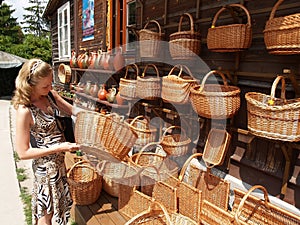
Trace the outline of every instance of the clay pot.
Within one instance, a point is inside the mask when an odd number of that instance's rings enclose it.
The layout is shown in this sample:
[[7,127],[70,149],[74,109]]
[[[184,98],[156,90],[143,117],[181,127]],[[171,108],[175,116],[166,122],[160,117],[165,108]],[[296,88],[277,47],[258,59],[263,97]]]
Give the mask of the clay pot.
[[124,104],[124,100],[121,96],[119,91],[116,96],[116,101],[118,105],[123,105]]
[[95,67],[95,65],[97,57],[97,53],[95,52],[90,52],[89,59],[88,60],[89,64],[89,68],[92,69],[96,68]]
[[105,87],[104,83],[103,85],[99,87],[99,89],[98,94],[97,94],[99,99],[102,100],[106,100],[106,94],[108,93],[105,88]]
[[72,51],[72,53],[70,61],[70,67],[72,67],[73,68],[78,66],[77,63],[76,52],[74,51]]
[[86,52],[81,54],[78,56],[78,60],[77,58],[79,68],[84,69],[88,68],[89,62],[88,63],[89,57],[87,52]]
[[107,52],[102,52],[102,57],[101,61],[102,65],[105,70],[109,70],[110,68],[110,57],[111,57],[109,53]]
[[102,51],[100,48],[97,53],[97,55],[94,65],[95,69],[101,69],[102,67],[102,60],[101,62],[102,58]]
[[87,82],[84,88],[84,93],[88,95],[90,94],[90,90],[92,86],[91,83],[91,81],[87,81]]
[[92,86],[90,89],[90,95],[94,97],[97,97],[99,89],[99,85],[98,87],[97,83],[96,83],[93,85]]
[[107,95],[106,93],[106,98],[108,102],[113,103],[116,97],[116,88],[113,87],[109,89]]
[[113,66],[116,72],[117,71],[118,71],[122,69],[125,65],[125,59],[122,53],[122,48],[120,47],[119,46],[116,50],[116,54],[113,59]]

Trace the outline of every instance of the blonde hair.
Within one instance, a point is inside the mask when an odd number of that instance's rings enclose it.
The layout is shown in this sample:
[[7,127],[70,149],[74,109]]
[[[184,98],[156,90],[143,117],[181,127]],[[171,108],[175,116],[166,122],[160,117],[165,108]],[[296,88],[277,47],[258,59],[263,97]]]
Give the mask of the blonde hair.
[[53,71],[51,66],[47,63],[42,61],[42,60],[34,58],[29,60],[23,64],[22,68],[21,68],[15,81],[15,88],[14,95],[12,99],[12,103],[15,109],[17,109],[19,105],[31,106],[31,102],[30,97],[31,97],[32,89],[38,83],[41,78],[44,78],[50,75]]

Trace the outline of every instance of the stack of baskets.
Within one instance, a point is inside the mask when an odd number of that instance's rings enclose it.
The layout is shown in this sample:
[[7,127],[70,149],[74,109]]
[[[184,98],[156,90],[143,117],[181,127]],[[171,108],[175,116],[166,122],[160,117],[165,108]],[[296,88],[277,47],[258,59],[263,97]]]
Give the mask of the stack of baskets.
[[283,0],[278,0],[272,9],[269,19],[266,24],[264,32],[264,39],[266,47],[270,54],[283,54],[281,55],[300,54],[300,13],[274,18],[276,11],[280,5],[285,1]]
[[[207,45],[209,50],[217,52],[235,52],[244,50],[250,47],[252,40],[252,33],[251,18],[249,13],[247,9],[243,5],[239,4],[232,4],[222,7],[215,15],[212,24],[211,28],[209,28],[207,38]],[[222,12],[231,7],[238,7],[242,9],[246,13],[247,17],[247,24],[237,24],[225,25],[216,27],[216,22],[219,16]]]
[[[188,13],[184,13],[180,18],[179,24],[178,27],[178,32],[176,32],[170,35],[169,46],[170,53],[172,58],[175,59],[182,59],[186,60],[194,57],[200,54],[201,46],[201,36],[199,32],[194,31],[194,23],[192,15]],[[184,17],[188,17],[190,22],[190,30],[188,31],[181,31],[182,23]]]
[[[146,23],[146,24],[144,28],[139,31],[139,37],[140,57],[146,58],[150,58],[157,57],[159,53],[160,47],[160,42],[162,39],[161,27],[159,23],[155,20],[151,20]],[[156,25],[157,29],[157,31],[153,31],[147,28],[151,24],[152,24]]]
[[[213,119],[217,119],[232,118],[238,111],[240,107],[240,89],[235,86],[229,86],[226,79],[225,75],[221,72],[216,70],[213,70],[206,74],[202,81],[201,85],[196,85],[191,88],[191,103],[194,110],[199,115],[203,117]],[[205,84],[209,76],[214,75],[212,74],[217,74],[221,76],[224,84],[223,85],[217,84]]]

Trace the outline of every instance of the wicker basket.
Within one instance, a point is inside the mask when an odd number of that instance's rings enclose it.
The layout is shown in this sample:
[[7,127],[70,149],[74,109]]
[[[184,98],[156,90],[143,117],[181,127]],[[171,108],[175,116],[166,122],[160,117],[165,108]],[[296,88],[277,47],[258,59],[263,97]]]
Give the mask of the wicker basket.
[[[270,139],[293,142],[296,142],[300,140],[300,128],[299,124],[300,116],[300,98],[287,100],[285,98],[285,80],[283,76],[277,76],[272,85],[271,92],[270,96],[262,93],[252,92],[246,93],[245,97],[247,102],[248,120],[248,127],[249,131],[255,135]],[[275,98],[275,91],[280,80],[282,82],[281,89],[281,98]]]
[[[157,98],[161,96],[161,81],[158,69],[157,68],[154,64],[147,64],[145,67],[143,72],[142,75],[137,77],[136,94],[138,98],[152,100]],[[156,77],[152,76],[146,76],[146,73],[149,67],[150,67],[154,68],[156,75]]]
[[102,188],[102,176],[99,175],[94,168],[89,165],[87,161],[79,161],[73,165],[70,169],[67,174],[68,182],[70,186],[70,190],[72,198],[75,204],[80,205],[88,205],[94,203],[99,198]]
[[[208,29],[207,42],[208,50],[216,52],[236,52],[244,50],[251,46],[252,38],[252,33],[251,18],[249,13],[247,9],[243,5],[239,4],[232,4],[222,7],[215,15],[212,24],[211,28]],[[216,27],[216,22],[221,13],[227,9],[231,9],[231,7],[237,7],[242,9],[246,13],[247,17],[247,24],[234,24],[219,26]]]
[[65,84],[69,84],[71,81],[71,79],[72,75],[70,66],[66,65],[62,63],[61,63],[58,68],[58,77],[61,83]]
[[[139,69],[137,65],[135,64],[131,64],[126,66],[126,72],[124,78],[120,78],[119,89],[120,94],[122,98],[128,99],[132,99],[136,98],[136,87],[137,81],[136,79],[139,74]],[[134,69],[134,77],[131,78],[133,78],[132,80],[129,76],[129,69],[132,68]]]
[[[232,118],[238,111],[240,107],[240,89],[235,86],[229,86],[226,79],[225,75],[219,71],[213,70],[206,74],[202,81],[201,85],[197,85],[191,88],[191,95],[190,95],[192,107],[196,113],[203,117],[213,119],[217,119]],[[224,84],[223,85],[217,84],[205,84],[207,78],[213,74],[217,74],[221,76]]]
[[278,8],[284,1],[282,0],[278,0],[272,9],[269,19],[266,23],[264,34],[264,38],[265,44],[267,49],[270,54],[278,54],[276,55],[283,54],[281,55],[300,54],[300,13],[293,14],[285,16],[274,18],[276,12]]
[[[180,19],[178,27],[178,32],[176,32],[170,35],[169,46],[170,53],[172,58],[175,59],[184,59],[184,60],[192,58],[200,54],[201,46],[201,37],[199,32],[195,32],[194,29],[194,23],[192,15],[188,13],[184,13],[180,18]],[[188,31],[181,31],[182,23],[184,17],[188,17],[190,22],[190,30]]]
[[[141,29],[138,34],[139,34],[139,39],[140,57],[146,58],[150,58],[157,57],[159,53],[160,49],[160,42],[162,39],[161,27],[159,23],[155,20],[149,20],[144,27],[144,29]],[[149,29],[148,28],[150,24],[152,24],[156,25],[157,29],[157,31],[153,31]]]
[[[162,89],[161,93],[162,99],[168,102],[174,103],[177,104],[184,104],[188,102],[190,93],[190,87],[196,84],[197,84],[197,80],[193,78],[193,76],[191,72],[187,66],[183,65],[175,65],[170,71],[168,75],[169,76],[164,76],[162,79]],[[188,74],[188,76],[182,76],[183,68],[185,68]],[[179,68],[179,73],[176,75],[173,73],[176,68]]]
[[[182,127],[178,126],[169,126],[164,132],[161,138],[161,144],[163,148],[168,155],[175,156],[182,156],[186,154],[188,152],[189,148],[189,144],[191,143],[191,139],[190,138],[186,136],[186,132],[185,131]],[[183,135],[179,134],[168,134],[167,136],[167,132],[174,128],[179,129],[182,131]]]
[[223,164],[230,142],[231,136],[226,130],[216,129],[217,128],[212,128],[209,133],[206,142],[203,152],[203,157],[202,157],[205,163],[207,168],[211,168],[217,165],[219,165]]
[[[300,217],[277,206],[271,203],[270,203],[267,191],[263,186],[259,185],[255,185],[249,189],[246,193],[238,189],[234,189],[235,198],[233,208],[233,210],[237,224],[269,225],[270,224],[295,225],[300,225]],[[262,190],[264,198],[263,200],[250,194],[257,189]]]
[[165,207],[161,204],[155,201],[153,201],[148,209],[138,214],[125,223],[125,225],[141,224],[142,225],[152,225],[156,224],[161,225],[167,224],[166,225],[197,225],[197,223],[191,219],[179,213],[173,212],[174,213],[169,213]]
[[157,129],[157,128],[151,125],[150,124],[149,120],[144,116],[142,115],[140,115],[132,119],[127,119],[125,122],[137,133],[138,137],[134,145],[135,147],[139,149],[143,147],[145,145],[151,142],[154,142],[156,137]]

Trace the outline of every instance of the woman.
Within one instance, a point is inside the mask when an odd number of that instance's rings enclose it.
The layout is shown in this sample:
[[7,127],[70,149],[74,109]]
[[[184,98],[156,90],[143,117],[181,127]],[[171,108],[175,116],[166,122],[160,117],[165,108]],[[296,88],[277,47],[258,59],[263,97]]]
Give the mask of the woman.
[[[38,59],[31,59],[24,64],[19,73],[16,79],[16,86],[15,93],[12,100],[13,105],[16,110],[16,150],[20,159],[32,159],[32,165],[34,176],[34,180],[32,202],[33,224],[44,225],[50,225],[53,215],[59,225],[67,224],[70,214],[70,210],[72,203],[66,176],[66,168],[64,162],[64,156],[65,152],[78,150],[80,146],[75,143],[66,142],[63,132],[59,128],[54,116],[54,112],[63,112],[68,115],[72,115],[72,105],[61,98],[52,88],[53,71],[50,65]],[[35,138],[36,146],[30,145],[30,136]],[[55,99],[55,103],[49,95],[50,91]]]

